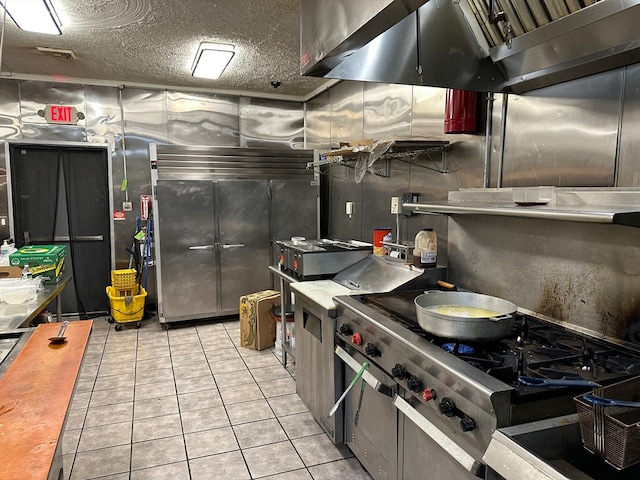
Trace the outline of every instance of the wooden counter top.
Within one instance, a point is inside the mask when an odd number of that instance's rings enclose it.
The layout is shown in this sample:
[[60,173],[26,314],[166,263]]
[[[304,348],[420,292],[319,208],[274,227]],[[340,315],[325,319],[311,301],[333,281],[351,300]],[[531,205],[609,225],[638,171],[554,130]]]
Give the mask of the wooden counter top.
[[4,480],[19,479],[37,480],[58,477],[58,471],[52,471],[52,464],[56,470],[62,466],[54,458],[61,439],[68,408],[72,397],[93,322],[88,320],[70,322],[65,332],[66,342],[59,344],[50,344],[48,338],[56,335],[60,327],[59,323],[42,324],[38,326],[4,375],[0,379],[0,450],[2,458],[0,462],[0,478]]

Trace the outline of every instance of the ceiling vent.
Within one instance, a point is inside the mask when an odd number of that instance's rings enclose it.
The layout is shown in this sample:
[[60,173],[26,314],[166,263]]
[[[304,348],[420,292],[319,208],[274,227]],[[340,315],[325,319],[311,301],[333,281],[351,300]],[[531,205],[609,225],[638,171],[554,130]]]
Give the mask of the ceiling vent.
[[76,59],[76,56],[72,50],[44,47],[39,46],[35,48],[44,55],[53,57],[58,58],[74,60]]

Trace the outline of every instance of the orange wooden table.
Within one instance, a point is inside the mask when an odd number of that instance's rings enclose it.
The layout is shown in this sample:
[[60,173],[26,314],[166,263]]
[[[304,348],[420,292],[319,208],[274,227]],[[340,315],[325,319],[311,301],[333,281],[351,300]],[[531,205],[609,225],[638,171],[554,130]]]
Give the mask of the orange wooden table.
[[60,447],[65,420],[93,323],[91,320],[71,321],[65,331],[66,342],[59,344],[51,344],[48,339],[56,335],[60,327],[59,323],[42,324],[38,326],[0,380],[0,480],[24,479],[37,480],[57,477],[61,468],[61,452],[55,453]]

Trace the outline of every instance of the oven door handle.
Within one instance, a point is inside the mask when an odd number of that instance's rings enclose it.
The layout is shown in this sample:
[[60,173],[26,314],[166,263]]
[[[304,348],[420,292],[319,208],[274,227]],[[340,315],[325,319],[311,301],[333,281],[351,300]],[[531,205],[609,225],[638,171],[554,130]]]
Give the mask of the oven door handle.
[[[387,396],[391,397],[394,393],[392,388],[378,380],[373,374],[366,370],[360,375],[364,381],[373,389]],[[347,366],[357,373],[361,370],[362,365],[340,346],[336,346],[335,353]]]
[[478,469],[478,461],[432,423],[423,416],[413,407],[401,397],[396,394],[391,403],[417,426],[423,432],[447,452],[464,468],[472,473]]

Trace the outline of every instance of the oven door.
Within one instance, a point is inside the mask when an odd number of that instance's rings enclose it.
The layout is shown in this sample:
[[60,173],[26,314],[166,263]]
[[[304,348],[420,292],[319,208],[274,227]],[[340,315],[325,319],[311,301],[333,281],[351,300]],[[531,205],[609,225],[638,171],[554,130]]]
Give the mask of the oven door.
[[408,392],[400,387],[400,394],[394,395],[392,403],[399,411],[399,447],[400,477],[404,479],[425,478],[436,478],[440,480],[456,480],[484,478],[485,466],[480,462],[481,452],[469,453],[468,449],[463,448],[455,437],[465,434],[449,431],[446,424],[438,424],[439,419],[429,414],[434,410],[425,408],[418,403],[414,408],[415,398]]
[[[374,479],[397,480],[398,427],[397,412],[391,401],[397,390],[394,380],[369,361],[369,367],[344,400],[344,434],[345,442]],[[354,348],[339,341],[340,345],[336,349],[336,361],[344,366],[343,392],[356,376],[362,365],[368,359]]]

